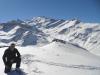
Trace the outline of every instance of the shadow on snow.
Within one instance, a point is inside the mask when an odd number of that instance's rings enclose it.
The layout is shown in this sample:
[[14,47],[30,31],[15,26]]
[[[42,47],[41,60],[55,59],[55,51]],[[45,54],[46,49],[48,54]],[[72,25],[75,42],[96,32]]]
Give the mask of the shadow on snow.
[[26,75],[26,73],[21,70],[20,71],[12,70],[11,72],[6,75]]

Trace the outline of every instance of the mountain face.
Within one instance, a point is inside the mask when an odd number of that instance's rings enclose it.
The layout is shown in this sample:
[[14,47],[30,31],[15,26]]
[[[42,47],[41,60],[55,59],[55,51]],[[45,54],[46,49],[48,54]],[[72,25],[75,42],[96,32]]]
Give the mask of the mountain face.
[[41,46],[51,42],[54,38],[60,39],[71,43],[77,46],[80,46],[89,50],[93,51],[94,49],[99,50],[100,44],[100,24],[98,23],[85,23],[78,21],[80,20],[75,19],[69,20],[57,19],[53,19],[45,17],[37,17],[33,18],[34,19],[24,21],[20,20],[13,20],[6,23],[1,23],[0,26],[0,45],[8,45],[12,42],[14,42],[18,45],[25,46],[30,45],[34,45]]

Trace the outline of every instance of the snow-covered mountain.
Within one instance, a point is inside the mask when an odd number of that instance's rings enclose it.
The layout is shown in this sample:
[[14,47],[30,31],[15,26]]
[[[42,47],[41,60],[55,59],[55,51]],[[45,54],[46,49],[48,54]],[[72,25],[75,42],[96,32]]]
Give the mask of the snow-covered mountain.
[[55,38],[64,40],[73,44],[77,46],[79,46],[91,51],[91,52],[98,53],[100,50],[99,51],[100,45],[100,23],[86,23],[82,22],[79,20],[75,19],[69,20],[57,19],[53,19],[42,16],[43,17],[35,17],[30,20],[24,20],[26,21],[18,20],[13,20],[6,23],[1,23],[0,26],[0,45],[8,45],[12,42],[16,42],[19,45],[24,46],[31,45],[35,45],[39,46],[48,44],[49,43]]

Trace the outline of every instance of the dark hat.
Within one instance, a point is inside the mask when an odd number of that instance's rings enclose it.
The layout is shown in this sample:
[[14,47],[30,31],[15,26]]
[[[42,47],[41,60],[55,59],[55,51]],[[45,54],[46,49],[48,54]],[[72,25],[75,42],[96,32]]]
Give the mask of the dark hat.
[[11,45],[16,45],[13,43],[11,43]]

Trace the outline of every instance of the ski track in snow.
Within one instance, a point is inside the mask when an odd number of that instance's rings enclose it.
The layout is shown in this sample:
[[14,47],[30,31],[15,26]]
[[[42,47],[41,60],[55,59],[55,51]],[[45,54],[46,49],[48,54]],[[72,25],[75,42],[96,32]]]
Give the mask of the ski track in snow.
[[22,63],[26,64],[30,64],[31,63],[36,62],[49,65],[61,67],[70,68],[80,69],[89,70],[100,70],[100,67],[91,66],[85,65],[80,65],[68,64],[58,63],[47,61],[40,60],[36,59],[32,60],[31,57],[33,57],[33,55],[27,54],[25,55],[23,55],[22,58]]

